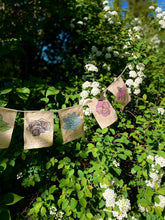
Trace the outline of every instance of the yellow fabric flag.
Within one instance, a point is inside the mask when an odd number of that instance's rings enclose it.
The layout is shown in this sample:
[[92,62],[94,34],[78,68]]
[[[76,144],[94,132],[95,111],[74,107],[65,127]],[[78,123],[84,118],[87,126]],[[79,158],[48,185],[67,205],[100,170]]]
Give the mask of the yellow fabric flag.
[[9,147],[11,140],[14,127],[16,115],[17,115],[17,111],[15,110],[10,109],[6,108],[1,108],[0,106],[0,149],[7,148]]
[[109,126],[114,123],[117,119],[117,115],[116,112],[105,96],[105,94],[101,96],[103,97],[99,99],[98,98],[94,98],[88,101],[87,104],[89,107],[95,118],[102,129]]
[[131,98],[129,94],[126,86],[121,76],[117,78],[107,89],[108,90],[112,93],[113,93],[116,98],[116,101],[122,105],[122,111],[126,105],[131,101]]
[[24,149],[32,149],[39,148],[48,147],[53,145],[53,137],[54,117],[54,112],[52,111],[30,111],[24,113]]
[[83,107],[82,105],[78,105],[76,106],[75,106],[63,109],[58,110],[59,118],[60,118],[61,128],[63,139],[64,143],[66,143],[79,138],[83,136],[84,134],[84,129],[83,112]]

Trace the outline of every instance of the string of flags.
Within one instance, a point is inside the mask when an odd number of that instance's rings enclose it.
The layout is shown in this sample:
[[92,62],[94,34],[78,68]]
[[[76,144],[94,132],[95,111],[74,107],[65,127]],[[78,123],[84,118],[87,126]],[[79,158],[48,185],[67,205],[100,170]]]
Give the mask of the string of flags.
[[[54,115],[54,111],[20,111],[24,113],[24,149],[34,149],[39,148],[48,147],[53,145],[53,137]],[[99,125],[102,129],[108,127],[112,124],[117,120],[117,115],[115,110],[107,99],[106,94],[107,90],[114,94],[116,101],[121,104],[123,110],[126,105],[132,100],[129,94],[126,86],[120,74],[116,80],[109,86],[106,89],[100,96],[99,98],[93,98],[87,101],[86,106],[87,104]],[[60,119],[60,125],[64,144],[66,143],[82,137],[84,134],[83,105],[78,105],[76,106],[70,107],[63,109],[58,110],[58,114]],[[0,149],[7,148],[9,147],[11,140],[17,113],[20,110],[16,110],[5,108],[0,107]]]

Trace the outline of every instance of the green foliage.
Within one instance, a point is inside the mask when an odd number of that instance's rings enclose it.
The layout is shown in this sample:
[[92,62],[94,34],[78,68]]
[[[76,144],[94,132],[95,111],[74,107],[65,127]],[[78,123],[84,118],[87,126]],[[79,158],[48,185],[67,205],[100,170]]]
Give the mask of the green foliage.
[[[159,108],[165,109],[164,42],[158,40],[163,39],[164,33],[159,24],[154,12],[145,7],[143,11],[135,11],[142,6],[143,1],[139,1],[138,7],[130,6],[132,12],[128,11],[121,15],[120,1],[110,2],[110,12],[115,14],[114,9],[119,13],[115,15],[108,15],[101,0],[56,1],[56,5],[50,0],[36,1],[10,1],[0,1],[1,47],[0,54],[1,60],[0,67],[1,71],[0,88],[0,106],[9,108],[27,110],[54,110],[54,142],[52,147],[43,149],[23,150],[23,125],[24,117],[22,113],[17,114],[16,121],[11,143],[9,148],[1,150],[0,159],[0,219],[60,219],[69,220],[78,219],[82,220],[105,219],[116,219],[115,213],[122,214],[119,201],[125,204],[130,203],[130,208],[126,211],[124,219],[164,219],[165,213],[161,202],[165,195],[164,171],[165,145],[164,125],[165,121],[164,114],[159,113]],[[85,81],[98,82],[100,91],[110,85],[129,63],[137,73],[142,75],[142,82],[138,88],[142,91],[136,95],[136,86],[130,86],[131,102],[121,112],[121,105],[116,103],[113,95],[107,92],[107,97],[117,112],[118,120],[108,128],[101,129],[92,115],[85,114],[88,107],[84,105],[85,136],[80,139],[71,142],[64,145],[63,142],[57,110],[79,104],[82,99],[82,86]],[[10,128],[0,113],[0,133]],[[93,64],[98,68],[98,72],[90,71],[83,67],[87,64]],[[125,82],[130,78],[130,70],[128,66],[122,76]],[[112,203],[112,191],[115,196],[114,204],[108,203],[106,197],[107,189]],[[134,19],[133,14],[138,14],[140,20]],[[137,68],[141,63],[145,70]],[[92,50],[94,45],[97,49],[97,53]],[[140,26],[141,30],[137,32],[137,26]],[[148,0],[144,4],[148,5]],[[90,99],[94,96],[90,94]]]

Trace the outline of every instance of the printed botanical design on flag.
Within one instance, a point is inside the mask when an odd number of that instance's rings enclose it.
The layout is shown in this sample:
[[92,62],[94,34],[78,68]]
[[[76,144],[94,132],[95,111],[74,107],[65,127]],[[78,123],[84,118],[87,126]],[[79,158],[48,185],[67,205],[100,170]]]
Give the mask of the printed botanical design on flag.
[[127,93],[127,89],[124,85],[123,87],[118,87],[117,98],[117,100],[123,100]]
[[83,107],[82,105],[78,105],[76,106],[70,107],[63,109],[58,110],[58,112],[60,120],[60,124],[62,133],[63,141],[65,143],[69,142],[82,137],[84,134],[84,128],[83,111]]
[[96,106],[96,111],[99,115],[100,114],[105,117],[109,115],[110,113],[110,106],[108,102],[104,101],[102,101],[98,100],[98,102]]
[[7,148],[9,147],[11,140],[14,127],[16,116],[17,115],[17,111],[15,110],[0,107],[0,149]]
[[77,116],[75,112],[74,112],[71,114],[68,113],[68,117],[63,119],[64,123],[65,121],[65,126],[64,124],[63,128],[69,130],[67,129],[71,129],[75,131],[77,127],[80,123],[82,120],[82,118],[81,120],[79,113]]
[[49,131],[50,129],[50,123],[45,120],[41,118],[42,119],[36,120],[35,120],[29,124],[29,127],[28,125],[27,130],[29,130],[33,136],[38,136],[42,133],[45,133],[45,131]]
[[54,112],[52,111],[29,111],[24,113],[24,149],[30,149],[48,147],[52,145],[53,145],[53,138],[54,118]]
[[126,87],[124,82],[122,78],[120,77],[122,76],[119,77],[106,89],[113,93],[116,98],[116,101],[120,104],[122,105],[122,111],[126,105],[131,101],[131,98],[128,92],[127,87]]
[[0,131],[4,132],[5,131],[9,130],[11,128],[9,127],[7,122],[3,121],[3,117],[0,113]]
[[117,120],[117,116],[116,112],[112,106],[107,99],[105,94],[102,94],[100,97],[100,99],[96,98],[94,98],[87,102],[88,107],[89,105],[90,110],[93,114],[96,120],[102,129],[106,127],[108,127],[112,124]]

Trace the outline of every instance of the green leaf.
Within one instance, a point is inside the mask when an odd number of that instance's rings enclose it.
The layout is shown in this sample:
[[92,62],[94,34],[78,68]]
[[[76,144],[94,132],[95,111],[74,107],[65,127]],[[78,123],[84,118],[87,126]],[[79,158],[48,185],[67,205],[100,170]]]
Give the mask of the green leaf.
[[104,134],[108,132],[108,128],[107,127],[102,130],[102,134]]
[[57,95],[59,93],[59,89],[58,91],[55,87],[52,86],[48,88],[46,93],[46,97],[50,96],[51,95]]
[[78,194],[77,194],[79,199],[80,199],[84,196],[84,192],[83,191],[79,191]]
[[3,95],[8,93],[12,91],[12,90],[13,89],[10,88],[0,91],[0,95]]
[[64,211],[67,207],[69,203],[70,202],[66,199],[65,199],[62,204],[62,208]]
[[43,205],[41,208],[41,216],[46,216],[46,209]]
[[27,101],[28,98],[30,94],[30,89],[25,87],[23,88],[17,88],[16,91],[18,95],[22,100]]
[[13,168],[15,165],[15,160],[11,160],[9,163],[9,166],[10,164]]
[[41,98],[40,101],[45,101],[43,102],[47,103],[49,102],[49,98],[45,97],[43,98]]
[[165,151],[158,151],[158,155],[164,158],[165,158]]
[[105,204],[105,202],[102,198],[101,201],[99,203],[99,208],[102,208]]
[[8,208],[5,206],[0,206],[0,219],[3,220],[11,220],[10,212]]
[[3,202],[7,205],[12,205],[23,199],[25,197],[22,197],[14,193],[8,193],[4,195]]
[[84,193],[85,191],[85,196],[91,198],[92,198],[92,194],[90,190],[87,188],[85,188]]
[[72,198],[70,204],[71,211],[72,209],[73,211],[76,207],[78,202],[76,202],[78,201],[74,199],[74,198]]
[[124,154],[120,154],[118,155],[119,157],[120,158],[124,160],[126,160],[127,156]]
[[85,208],[87,204],[86,200],[83,198],[82,197],[79,201],[81,206]]
[[165,188],[159,188],[157,191],[157,193],[162,194],[160,195],[165,195]]
[[78,173],[79,177],[82,177],[80,178],[84,177],[84,173],[80,170],[78,170]]

